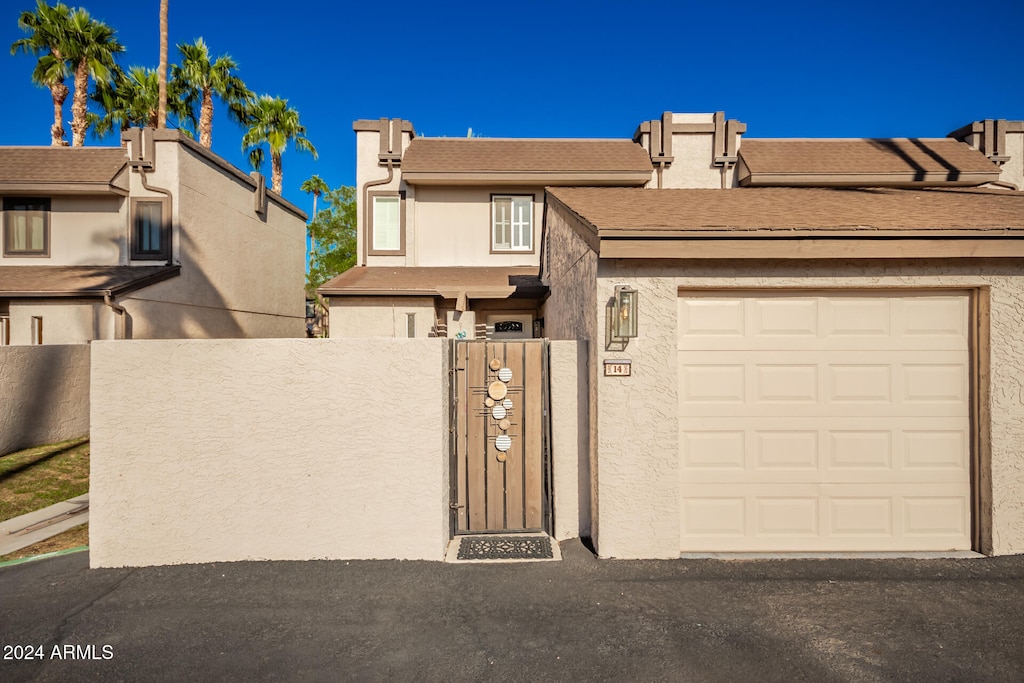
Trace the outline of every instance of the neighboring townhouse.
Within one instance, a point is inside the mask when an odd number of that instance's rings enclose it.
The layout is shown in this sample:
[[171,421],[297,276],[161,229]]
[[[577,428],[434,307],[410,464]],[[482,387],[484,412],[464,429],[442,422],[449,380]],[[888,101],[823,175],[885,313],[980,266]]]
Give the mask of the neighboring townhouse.
[[294,295],[303,286],[305,213],[276,194],[267,191],[259,174],[247,175],[175,130],[132,129],[123,134],[121,148],[0,148],[0,195],[3,201],[2,250],[0,254],[0,344],[69,344],[101,339],[241,337],[304,337],[303,301]]
[[318,292],[331,300],[330,323],[332,337],[375,337],[530,338],[544,336],[540,306],[546,291],[538,279],[541,248],[544,187],[566,185],[643,187],[649,182],[653,168],[646,152],[628,140],[514,140],[471,138],[418,138],[410,122],[399,119],[356,122],[358,265],[322,286]]
[[[357,121],[360,265],[320,288],[331,301],[331,336],[447,336],[462,339],[536,337],[587,341],[588,418],[579,472],[580,531],[607,557],[677,557],[682,552],[975,551],[994,554],[1024,552],[1024,371],[1024,122],[980,120],[939,139],[761,139],[744,137],[747,125],[718,114],[668,114],[640,125],[631,140],[512,140],[416,138],[411,124],[401,120]],[[494,438],[482,441],[490,463]]]

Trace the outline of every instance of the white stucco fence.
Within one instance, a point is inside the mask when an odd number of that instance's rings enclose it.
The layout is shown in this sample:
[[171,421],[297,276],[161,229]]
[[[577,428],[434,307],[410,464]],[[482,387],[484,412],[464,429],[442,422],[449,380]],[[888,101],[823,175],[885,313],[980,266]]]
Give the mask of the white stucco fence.
[[0,346],[0,455],[26,448],[84,436],[89,433],[89,368],[90,346],[82,344],[70,345],[22,346]]
[[288,560],[365,558],[440,559],[447,539],[447,395],[444,384],[448,354],[443,340],[374,339],[370,340],[203,340],[104,342],[94,344],[90,547],[92,566],[130,566],[256,559]]
[[[93,568],[244,560],[375,559],[441,560],[449,538],[448,341],[440,339],[245,340],[102,341],[93,343],[90,558]],[[566,435],[558,438],[568,469],[575,471],[578,450],[576,421],[565,419]],[[563,533],[572,533],[578,514],[573,497],[566,496],[567,509],[555,509]],[[576,344],[569,342],[556,355],[555,365],[576,372]],[[577,413],[576,405],[564,407],[566,415]]]

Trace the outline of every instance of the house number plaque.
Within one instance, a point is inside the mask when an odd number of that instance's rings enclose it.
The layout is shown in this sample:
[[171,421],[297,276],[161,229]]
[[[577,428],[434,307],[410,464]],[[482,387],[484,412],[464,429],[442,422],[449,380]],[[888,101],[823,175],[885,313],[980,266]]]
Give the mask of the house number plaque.
[[624,359],[622,360],[603,360],[604,376],[631,376],[631,360]]

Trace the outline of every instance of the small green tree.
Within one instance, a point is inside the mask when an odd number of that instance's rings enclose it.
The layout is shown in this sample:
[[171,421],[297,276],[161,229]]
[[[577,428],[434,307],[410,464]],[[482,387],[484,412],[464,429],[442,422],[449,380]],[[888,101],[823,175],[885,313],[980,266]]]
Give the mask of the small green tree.
[[322,194],[323,208],[314,216],[309,225],[309,232],[315,246],[307,278],[306,290],[309,295],[315,297],[316,289],[330,279],[338,275],[355,265],[357,252],[356,223],[356,192],[354,187],[342,186],[336,189],[327,191]]

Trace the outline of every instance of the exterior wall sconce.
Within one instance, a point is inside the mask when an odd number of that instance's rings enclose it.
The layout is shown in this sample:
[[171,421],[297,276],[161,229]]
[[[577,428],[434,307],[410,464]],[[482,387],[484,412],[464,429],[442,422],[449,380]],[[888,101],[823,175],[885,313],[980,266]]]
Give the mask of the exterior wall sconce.
[[638,291],[626,285],[617,285],[615,289],[612,310],[612,340],[619,342],[628,342],[627,340],[638,336],[638,322],[637,318],[638,302]]

